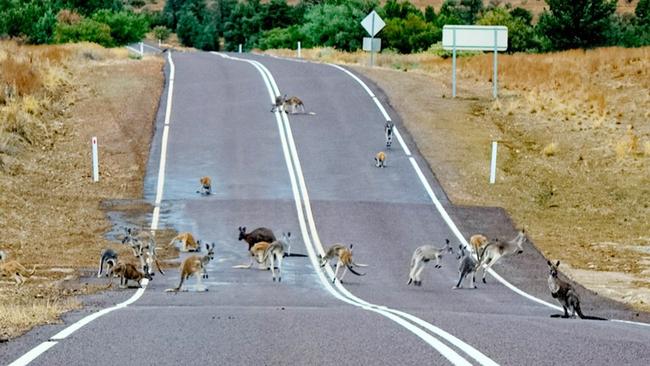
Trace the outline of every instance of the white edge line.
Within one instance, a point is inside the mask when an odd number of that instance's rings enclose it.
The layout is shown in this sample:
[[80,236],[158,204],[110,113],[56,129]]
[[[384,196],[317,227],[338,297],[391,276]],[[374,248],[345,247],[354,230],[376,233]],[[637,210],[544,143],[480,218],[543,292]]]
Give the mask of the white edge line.
[[[135,302],[143,295],[149,281],[146,278],[141,281],[142,288],[138,289],[133,296],[121,303],[89,315],[74,323],[53,336],[50,340],[42,343],[25,354],[10,364],[9,366],[21,366],[26,365],[58,343],[57,341],[64,339],[82,327],[96,319],[115,310],[123,308]],[[169,120],[168,116],[171,111],[171,94],[173,89],[174,71],[174,67],[170,52],[167,56],[171,66],[170,71],[170,83],[165,120],[167,124]],[[157,229],[157,225],[159,218],[159,207],[155,207],[153,212],[152,225],[151,229],[155,231],[154,224]],[[159,174],[159,187],[157,199],[157,203],[162,196],[162,187],[161,178]],[[162,156],[166,149],[166,143],[164,143],[162,148],[160,166],[164,167],[165,162]],[[164,183],[164,175],[162,180]]]
[[8,365],[9,366],[22,366],[27,365],[41,354],[49,349],[59,342],[53,341],[45,341],[32,349],[19,358]]
[[411,156],[411,152],[410,150],[403,139],[397,127],[393,127],[394,132],[397,139],[405,153],[409,158]]
[[[398,323],[420,337],[454,363],[467,361],[445,345],[427,333],[398,317],[392,314],[401,315],[444,338],[484,365],[499,365],[471,346],[441,329],[429,323],[410,314],[369,303],[350,293],[340,282],[336,281],[335,286],[345,296],[357,303],[364,309],[374,311]],[[303,175],[292,134],[288,118],[285,114],[281,114],[288,139],[303,196],[303,200],[312,235],[320,253],[324,254],[324,250],[318,236]],[[280,95],[279,90],[270,72],[259,62],[246,60],[247,62],[256,63],[264,70],[266,76],[273,85],[273,93],[270,92],[271,100],[274,100],[274,95]],[[331,287],[330,281],[324,278],[321,271],[317,271],[319,277],[328,290],[338,298]],[[311,242],[303,231],[303,237],[307,238],[308,249],[314,268],[318,268],[314,254],[310,247]],[[451,358],[444,354],[445,351],[454,353],[449,356],[456,355],[461,358]],[[330,267],[325,268],[332,279],[334,274]],[[298,215],[304,220],[302,212]],[[287,165],[292,163],[287,159]],[[344,299],[348,304],[350,300]],[[293,176],[293,171],[289,172]],[[295,180],[291,180],[294,185]]]
[[127,49],[132,51],[138,54],[140,54],[140,51],[133,48],[129,46],[125,46]]

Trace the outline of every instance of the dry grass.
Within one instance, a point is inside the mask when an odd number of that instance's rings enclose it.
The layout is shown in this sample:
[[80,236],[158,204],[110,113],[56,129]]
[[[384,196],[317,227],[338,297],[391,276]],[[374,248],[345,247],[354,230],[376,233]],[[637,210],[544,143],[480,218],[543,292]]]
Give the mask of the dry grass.
[[[97,290],[91,286],[70,289],[80,284],[76,279],[88,268],[94,268],[101,248],[109,246],[125,254],[129,252],[123,246],[109,241],[103,236],[112,227],[100,205],[101,201],[117,199],[136,199],[141,197],[149,144],[163,79],[162,70],[163,60],[149,57],[139,61],[130,60],[124,49],[107,49],[91,44],[52,46],[25,46],[12,42],[0,42],[0,66],[18,72],[18,77],[0,68],[0,90],[9,90],[0,103],[0,225],[4,230],[0,248],[27,267],[36,266],[37,274],[18,290],[8,281],[0,282],[0,319],[5,336],[13,337],[36,324],[54,320],[61,312],[76,307],[76,301],[66,296]],[[90,136],[98,136],[100,147],[100,182],[92,184],[89,150]],[[176,254],[170,250],[162,256]]]
[[[650,291],[647,285],[639,286],[650,272],[650,153],[650,47],[635,49],[608,48],[537,55],[499,55],[500,100],[491,100],[492,54],[459,58],[458,98],[450,100],[451,80],[451,61],[427,54],[405,55],[384,54],[376,58],[379,68],[355,67],[384,89],[452,200],[457,204],[499,206],[506,208],[517,224],[526,226],[536,244],[547,257],[561,260],[571,268],[569,274],[578,281],[603,293],[595,284],[599,278],[613,290],[608,295],[650,311]],[[303,57],[322,61],[364,65],[369,61],[366,53],[343,53],[330,49],[303,50]],[[488,186],[489,148],[491,140],[501,140],[496,186]],[[294,56],[295,51],[281,50],[275,54]]]

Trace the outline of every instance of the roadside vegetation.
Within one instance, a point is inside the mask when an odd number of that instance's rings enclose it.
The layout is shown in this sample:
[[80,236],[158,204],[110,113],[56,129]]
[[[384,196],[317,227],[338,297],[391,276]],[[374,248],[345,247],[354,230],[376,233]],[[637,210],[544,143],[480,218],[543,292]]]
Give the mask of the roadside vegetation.
[[[90,280],[102,247],[112,247],[124,254],[126,248],[106,238],[105,234],[113,228],[106,215],[106,209],[115,210],[116,202],[141,198],[144,175],[155,114],[163,84],[162,59],[145,57],[141,60],[129,59],[126,49],[106,49],[98,45],[86,43],[46,46],[31,46],[12,41],[0,41],[0,223],[3,233],[0,249],[29,269],[35,266],[36,272],[23,286],[15,287],[12,278],[0,277],[0,341],[17,335],[37,324],[55,321],[61,313],[79,306],[79,302],[73,295],[93,292],[106,286],[106,281]],[[100,149],[100,183],[91,182],[90,139],[93,135],[98,137]],[[148,212],[150,208],[136,205],[121,205],[127,209]],[[173,251],[163,251],[164,255],[174,256]]]

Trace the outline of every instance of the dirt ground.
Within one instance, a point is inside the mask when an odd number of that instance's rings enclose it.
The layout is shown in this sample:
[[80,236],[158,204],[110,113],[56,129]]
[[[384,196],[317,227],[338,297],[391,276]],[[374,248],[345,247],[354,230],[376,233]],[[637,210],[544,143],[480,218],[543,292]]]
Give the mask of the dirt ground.
[[[29,71],[23,79],[6,81],[8,85],[36,85],[25,92],[4,95],[0,103],[0,221],[3,233],[0,249],[29,269],[35,266],[36,272],[22,287],[16,287],[9,278],[0,278],[0,339],[11,338],[38,324],[56,321],[61,313],[79,306],[79,301],[73,295],[94,292],[105,285],[83,278],[95,272],[100,251],[107,246],[116,249],[125,259],[133,256],[128,249],[117,241],[119,237],[107,238],[106,233],[115,231],[107,217],[107,211],[121,212],[123,217],[129,217],[128,212],[149,213],[152,208],[140,202],[143,191],[143,181],[156,112],[164,81],[162,57],[149,57],[139,60],[129,58],[125,50],[108,50],[91,44],[31,47],[9,42],[0,42],[0,61],[10,58]],[[100,181],[93,184],[91,177],[91,136],[98,137],[100,169]],[[173,250],[165,248],[158,254],[164,258],[177,256]],[[48,132],[46,140],[28,137],[42,135],[43,131]],[[163,233],[156,238],[163,242],[168,233]],[[145,224],[124,219],[125,223]]]
[[[408,55],[382,54],[376,59],[379,67],[367,68],[368,55],[363,53],[342,53],[329,49],[303,50],[303,57],[320,61],[346,63],[375,82],[384,90],[452,201],[459,205],[497,206],[505,208],[518,226],[525,227],[535,244],[546,257],[563,262],[561,268],[569,277],[595,292],[629,304],[640,310],[650,310],[650,48],[632,49],[608,48],[589,51],[578,51],[541,55],[499,55],[500,98],[496,101],[491,98],[491,54],[460,58],[458,69],[458,98],[451,99],[451,61],[427,54]],[[492,141],[499,141],[496,185],[489,185],[489,167]],[[279,55],[294,56],[295,50],[271,51]]]

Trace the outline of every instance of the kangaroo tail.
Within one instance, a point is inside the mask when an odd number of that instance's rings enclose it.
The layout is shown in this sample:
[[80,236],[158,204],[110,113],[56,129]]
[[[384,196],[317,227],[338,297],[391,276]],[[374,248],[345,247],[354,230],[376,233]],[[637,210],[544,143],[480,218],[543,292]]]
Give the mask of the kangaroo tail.
[[485,253],[488,248],[495,243],[491,242],[484,246],[480,252],[480,253],[481,254],[477,253],[477,257],[478,259],[479,265],[481,264],[482,260],[485,256]]
[[607,320],[607,319],[599,317],[593,316],[588,316],[583,314],[579,305],[577,305],[575,310],[579,317],[579,318],[587,320]]
[[305,254],[293,253],[284,253],[283,257],[307,257],[309,256]]
[[103,272],[104,260],[104,258],[102,257],[100,257],[99,266],[98,270],[97,277],[100,277],[102,272]]
[[350,271],[352,273],[358,276],[365,276],[366,274],[364,273],[360,273],[355,271],[351,265],[347,265],[347,267]]
[[35,264],[32,269],[28,274],[29,277],[30,275],[30,277],[35,274],[36,271],[35,267],[36,268]]

